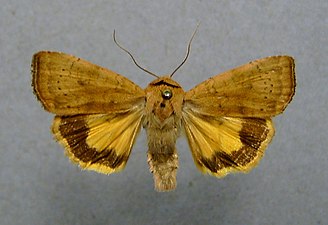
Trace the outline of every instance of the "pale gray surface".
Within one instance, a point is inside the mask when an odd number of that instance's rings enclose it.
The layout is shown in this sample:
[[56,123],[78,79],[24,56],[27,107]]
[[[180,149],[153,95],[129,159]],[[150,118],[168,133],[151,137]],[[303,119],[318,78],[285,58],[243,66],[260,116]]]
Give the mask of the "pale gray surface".
[[[205,224],[328,224],[327,210],[328,206],[327,114],[328,82],[327,72],[328,2],[324,0],[318,1],[93,1],[48,1],[16,0],[1,2],[0,13],[1,80],[0,85],[1,106],[0,163],[0,224]],[[200,174],[194,166],[186,140],[182,138],[177,142],[180,158],[177,191],[169,193],[156,193],[153,189],[153,181],[146,162],[146,143],[144,131],[139,137],[126,168],[123,172],[107,176],[89,172],[82,172],[64,156],[62,148],[53,141],[49,129],[53,116],[43,110],[33,95],[31,87],[30,64],[32,54],[40,50],[53,50],[66,52],[86,59],[120,73],[144,87],[153,79],[135,67],[127,55],[115,46],[112,40],[113,29],[117,30],[118,38],[137,58],[140,63],[158,74],[170,73],[183,58],[187,42],[198,21],[202,23],[193,43],[191,55],[186,64],[174,77],[187,90],[209,77],[254,59],[272,55],[287,54],[296,58],[297,83],[296,96],[283,115],[275,118],[276,135],[260,165],[247,175],[231,175],[221,180]]]

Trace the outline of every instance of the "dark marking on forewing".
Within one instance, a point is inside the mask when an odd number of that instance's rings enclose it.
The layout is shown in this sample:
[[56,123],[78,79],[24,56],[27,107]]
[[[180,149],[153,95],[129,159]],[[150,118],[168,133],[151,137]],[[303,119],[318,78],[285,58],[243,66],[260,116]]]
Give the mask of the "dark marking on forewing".
[[31,66],[32,82],[31,87],[32,85],[33,91],[34,93],[37,98],[42,104],[42,106],[46,109],[45,105],[42,98],[39,93],[38,88],[39,90],[39,75],[40,59],[38,54],[35,54],[33,57]]

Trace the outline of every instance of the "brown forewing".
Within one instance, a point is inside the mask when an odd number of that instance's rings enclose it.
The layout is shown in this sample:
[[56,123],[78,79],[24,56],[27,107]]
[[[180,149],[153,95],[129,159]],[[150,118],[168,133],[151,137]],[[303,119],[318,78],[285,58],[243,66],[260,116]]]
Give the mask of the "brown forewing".
[[126,78],[114,72],[88,62],[80,58],[63,53],[43,51],[33,55],[32,66],[32,74],[33,78],[32,83],[33,88],[36,95],[41,102],[45,109],[58,115],[70,115],[81,114],[123,112],[130,110],[135,105],[144,102],[145,98],[144,91],[138,86]]
[[184,101],[184,107],[205,115],[220,116],[253,117],[271,117],[282,112],[291,100],[295,91],[295,82],[294,61],[292,57],[286,56],[273,56],[253,61],[247,64],[215,76],[201,83],[186,93]]

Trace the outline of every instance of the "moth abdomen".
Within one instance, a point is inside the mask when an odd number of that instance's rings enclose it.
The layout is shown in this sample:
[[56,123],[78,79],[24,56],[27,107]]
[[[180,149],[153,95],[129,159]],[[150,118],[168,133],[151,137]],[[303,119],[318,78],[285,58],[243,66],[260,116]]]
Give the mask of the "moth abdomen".
[[148,143],[148,154],[147,152],[148,162],[151,173],[153,173],[155,188],[158,191],[168,191],[176,189],[176,175],[178,167],[178,157],[175,146],[176,141],[179,131],[173,127],[171,129],[149,128],[147,129]]
[[148,151],[147,158],[148,156],[148,163],[150,168],[150,172],[153,173],[155,188],[158,191],[170,191],[175,189],[176,187],[176,175],[178,167],[178,156],[174,148],[174,153],[172,154],[154,153],[152,153]]

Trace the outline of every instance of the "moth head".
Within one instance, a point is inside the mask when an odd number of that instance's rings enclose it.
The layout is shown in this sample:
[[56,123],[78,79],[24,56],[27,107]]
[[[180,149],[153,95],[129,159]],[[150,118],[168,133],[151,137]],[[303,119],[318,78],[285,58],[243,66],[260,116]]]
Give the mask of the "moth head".
[[146,94],[146,110],[149,114],[153,115],[159,119],[159,121],[164,121],[173,115],[181,115],[181,106],[183,102],[184,95],[184,91],[180,85],[176,81],[172,80],[169,76],[164,76],[156,79],[149,84],[145,90]]
[[156,79],[149,84],[146,90],[150,90],[150,91],[153,95],[162,96],[160,97],[164,100],[169,100],[177,94],[180,94],[181,90],[183,93],[182,87],[175,81],[168,76],[164,76],[157,79]]
[[145,90],[147,94],[147,98],[151,98],[149,97],[155,98],[162,102],[174,101],[177,97],[181,96],[184,92],[181,86],[175,81],[168,76],[163,76],[152,81]]

